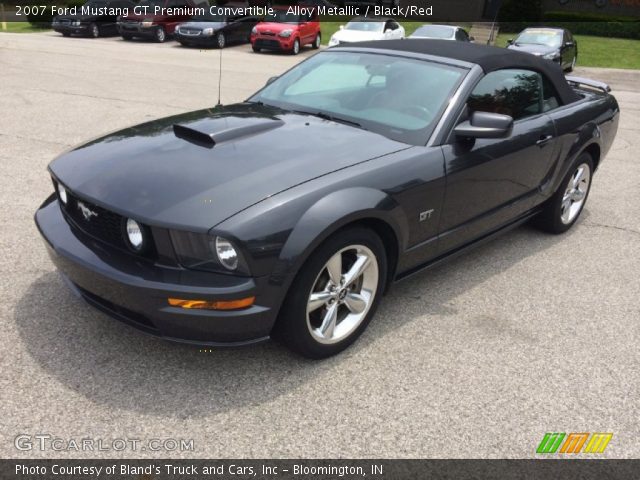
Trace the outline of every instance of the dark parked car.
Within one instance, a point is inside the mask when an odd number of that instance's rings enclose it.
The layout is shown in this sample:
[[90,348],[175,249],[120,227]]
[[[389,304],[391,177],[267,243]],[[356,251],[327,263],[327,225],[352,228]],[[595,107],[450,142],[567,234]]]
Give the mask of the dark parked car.
[[571,72],[574,68],[576,64],[578,56],[578,46],[570,31],[565,29],[557,28],[536,27],[524,29],[515,39],[508,40],[508,49],[526,52],[554,62],[560,65],[562,69]]
[[[177,25],[187,21],[193,17],[192,9],[198,5],[192,0],[141,0],[134,11],[128,15],[121,17],[118,23],[118,27],[120,34],[124,40],[130,40],[135,37],[150,38],[162,43],[173,33]],[[210,7],[205,3],[197,6],[207,9]]]
[[256,17],[242,15],[240,10],[230,12],[235,14],[229,15],[225,14],[225,11],[207,10],[205,14],[200,16],[196,16],[188,22],[179,25],[176,29],[174,35],[177,41],[184,46],[215,46],[219,48],[223,48],[230,43],[245,43],[249,42],[252,29],[260,20]]
[[618,127],[619,106],[604,84],[572,77],[569,84],[557,67],[531,55],[488,46],[433,40],[392,40],[324,50],[292,68],[242,103],[197,111],[152,121],[91,141],[57,157],[49,166],[55,189],[35,214],[51,257],[74,291],[89,303],[124,322],[167,339],[210,345],[250,344],[274,336],[302,355],[317,358],[333,355],[350,345],[365,329],[389,284],[531,219],[548,232],[562,233],[576,222],[586,202],[593,176],[612,144]]
[[66,36],[74,34],[96,38],[100,36],[114,35],[118,35],[117,21],[118,17],[124,13],[133,11],[135,4],[128,0],[91,0],[84,5],[76,7],[77,11],[76,15],[67,15],[57,16],[53,18],[52,25],[53,30]]
[[466,31],[462,27],[449,25],[438,25],[433,24],[429,25],[423,25],[417,28],[408,38],[426,38],[444,40],[448,40],[466,42],[470,42],[474,40],[474,38],[469,36]]

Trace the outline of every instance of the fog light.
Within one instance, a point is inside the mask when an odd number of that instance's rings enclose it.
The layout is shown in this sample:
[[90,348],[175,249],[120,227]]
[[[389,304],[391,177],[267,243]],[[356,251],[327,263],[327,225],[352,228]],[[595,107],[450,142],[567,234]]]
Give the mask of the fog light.
[[68,198],[67,197],[67,193],[66,189],[61,185],[63,184],[58,183],[57,186],[59,197],[63,204],[66,205],[67,203]]
[[236,300],[222,301],[192,300],[173,298],[168,298],[169,305],[186,309],[200,309],[223,310],[233,310],[251,307],[255,300],[255,296],[245,298]]
[[126,226],[127,239],[132,247],[136,250],[141,250],[143,243],[143,234],[141,226],[135,220],[131,219],[127,219]]

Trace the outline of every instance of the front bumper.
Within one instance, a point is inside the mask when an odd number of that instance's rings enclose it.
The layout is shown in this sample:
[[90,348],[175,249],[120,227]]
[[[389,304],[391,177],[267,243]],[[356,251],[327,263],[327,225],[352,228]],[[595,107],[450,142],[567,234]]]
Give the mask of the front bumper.
[[118,32],[122,35],[127,35],[135,37],[154,37],[156,33],[157,25],[147,26],[138,25],[130,24],[118,24]]
[[73,34],[86,35],[89,33],[89,24],[81,24],[78,26],[65,25],[53,24],[52,26],[53,30],[59,33],[65,34],[65,33],[69,34]]
[[293,49],[293,45],[295,37],[293,36],[284,38],[277,36],[270,36],[266,37],[262,36],[258,36],[254,37],[252,35],[251,42],[253,47],[262,49],[266,50],[283,51],[289,51]]
[[216,36],[214,35],[207,36],[203,35],[187,35],[175,32],[174,35],[175,39],[180,43],[184,45],[191,46],[216,46]]
[[[36,213],[35,221],[45,241],[51,259],[73,290],[90,304],[115,318],[144,332],[170,340],[200,345],[219,346],[231,346],[255,343],[267,340],[275,320],[276,309],[271,303],[275,296],[264,293],[269,290],[266,277],[251,278],[165,267],[110,248],[73,227],[65,220],[55,196],[51,196]],[[213,310],[193,310],[169,306],[167,298],[215,300],[233,300],[256,296],[255,303],[247,309],[225,311]]]

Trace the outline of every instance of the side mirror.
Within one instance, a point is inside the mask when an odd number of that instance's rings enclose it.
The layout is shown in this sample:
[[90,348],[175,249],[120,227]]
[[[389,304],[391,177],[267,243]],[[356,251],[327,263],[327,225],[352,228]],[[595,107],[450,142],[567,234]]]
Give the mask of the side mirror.
[[279,78],[278,76],[271,76],[266,82],[265,86],[267,86],[269,85]]
[[457,137],[470,138],[502,138],[509,135],[513,126],[514,119],[510,116],[495,113],[483,112],[473,112],[469,120],[461,123],[455,127],[454,132]]
[[514,39],[508,39],[507,41],[507,45],[512,45],[514,43]]
[[469,39],[470,42],[474,42],[475,41],[475,37],[474,36],[470,36]]
[[344,29],[344,25],[340,25],[339,28],[339,30],[343,30]]

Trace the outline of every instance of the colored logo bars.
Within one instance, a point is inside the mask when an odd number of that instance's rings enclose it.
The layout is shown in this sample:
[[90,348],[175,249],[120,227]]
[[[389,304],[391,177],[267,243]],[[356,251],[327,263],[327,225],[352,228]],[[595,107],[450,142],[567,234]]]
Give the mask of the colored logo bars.
[[603,453],[612,438],[613,433],[568,433],[546,433],[535,453],[544,454],[552,454],[557,453],[568,454],[589,453]]

